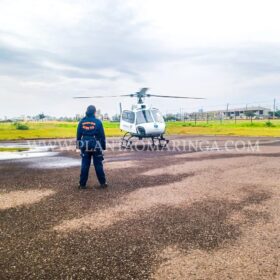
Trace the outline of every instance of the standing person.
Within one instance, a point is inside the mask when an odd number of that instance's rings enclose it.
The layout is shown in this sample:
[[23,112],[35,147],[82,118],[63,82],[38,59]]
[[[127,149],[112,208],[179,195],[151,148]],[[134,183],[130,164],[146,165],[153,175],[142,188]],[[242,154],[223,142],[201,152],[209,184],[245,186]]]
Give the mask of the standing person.
[[103,168],[103,161],[104,159],[103,154],[103,150],[106,150],[106,140],[103,125],[101,121],[95,117],[96,111],[95,106],[91,105],[87,107],[86,115],[79,123],[77,130],[77,144],[81,152],[82,161],[80,179],[79,187],[82,189],[86,189],[86,186],[88,178],[91,161],[92,157],[95,170],[101,188],[106,188],[107,186],[105,174]]

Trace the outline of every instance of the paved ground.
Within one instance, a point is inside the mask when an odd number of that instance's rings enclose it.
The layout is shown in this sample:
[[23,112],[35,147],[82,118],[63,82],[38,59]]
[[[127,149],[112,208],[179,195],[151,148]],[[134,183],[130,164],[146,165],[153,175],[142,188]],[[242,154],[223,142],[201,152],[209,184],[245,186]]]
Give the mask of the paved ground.
[[[0,279],[266,279],[280,279],[279,261],[280,257],[280,141],[276,139],[257,139],[214,137],[197,137],[185,138],[174,138],[169,151],[108,151],[106,155],[107,160],[105,164],[110,185],[108,191],[95,188],[97,182],[92,172],[88,190],[82,191],[77,189],[77,180],[79,173],[78,154],[71,152],[65,152],[58,156],[50,158],[35,158],[27,160],[0,161],[0,196],[1,226]],[[260,140],[259,151],[255,145],[256,140]],[[253,146],[248,145],[248,140],[253,140]],[[183,140],[193,140],[192,145]],[[196,150],[193,143],[199,143]],[[61,164],[55,165],[56,160]]]

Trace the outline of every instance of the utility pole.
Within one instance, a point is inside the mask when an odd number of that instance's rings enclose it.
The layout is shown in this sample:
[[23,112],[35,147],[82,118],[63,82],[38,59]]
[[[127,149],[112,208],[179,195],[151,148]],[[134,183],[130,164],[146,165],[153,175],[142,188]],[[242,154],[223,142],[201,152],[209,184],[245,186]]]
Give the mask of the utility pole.
[[273,112],[273,119],[275,119],[276,107],[276,99],[274,98]]
[[229,118],[229,103],[227,103],[227,118]]
[[120,101],[119,105],[120,115],[122,115],[122,110],[123,112],[122,107],[122,103]]

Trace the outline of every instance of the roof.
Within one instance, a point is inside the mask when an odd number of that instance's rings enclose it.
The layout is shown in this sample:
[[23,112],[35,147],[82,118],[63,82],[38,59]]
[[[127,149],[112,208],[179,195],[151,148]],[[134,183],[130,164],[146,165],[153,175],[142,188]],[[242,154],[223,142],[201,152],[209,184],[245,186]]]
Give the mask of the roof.
[[210,112],[229,112],[238,111],[236,112],[240,111],[238,112],[243,111],[254,111],[261,110],[265,111],[266,110],[270,111],[271,109],[259,106],[254,106],[256,107],[249,107],[245,108],[247,107],[239,108],[230,108],[227,110],[221,110],[207,111]]

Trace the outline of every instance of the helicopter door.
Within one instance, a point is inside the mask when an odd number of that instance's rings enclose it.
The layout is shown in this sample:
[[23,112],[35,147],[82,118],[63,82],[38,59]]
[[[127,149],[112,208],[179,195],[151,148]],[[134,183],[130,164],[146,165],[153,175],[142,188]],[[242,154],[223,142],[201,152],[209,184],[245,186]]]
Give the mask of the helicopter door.
[[127,122],[133,124],[135,121],[135,113],[131,111],[123,111],[122,116],[122,121]]
[[134,126],[135,120],[135,113],[132,111],[128,111],[126,110],[122,112],[120,126],[121,130],[127,131],[125,132],[135,133],[135,124]]

